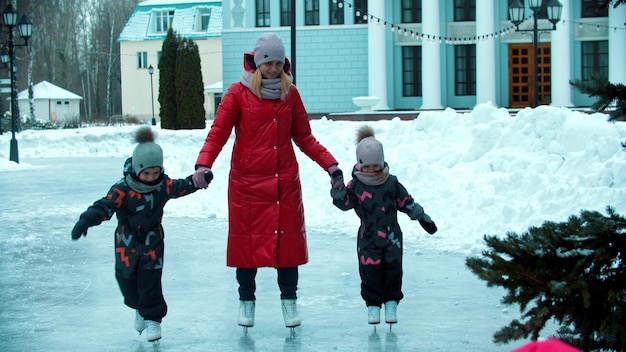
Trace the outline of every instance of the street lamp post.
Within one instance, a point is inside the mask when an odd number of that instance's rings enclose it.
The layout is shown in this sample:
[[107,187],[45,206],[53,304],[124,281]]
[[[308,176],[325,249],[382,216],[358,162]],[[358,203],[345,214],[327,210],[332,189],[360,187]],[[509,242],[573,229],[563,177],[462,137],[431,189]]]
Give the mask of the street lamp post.
[[[19,163],[18,144],[15,135],[17,127],[17,120],[19,117],[19,112],[17,100],[16,73],[17,69],[15,66],[15,47],[24,46],[28,46],[28,41],[32,35],[32,23],[24,14],[18,24],[17,19],[18,14],[11,4],[8,4],[2,13],[4,22],[4,26],[8,28],[9,39],[8,43],[1,43],[6,48],[8,44],[8,52],[3,50],[0,58],[3,63],[9,63],[11,92],[11,129],[12,135],[10,143],[10,160]],[[14,43],[13,29],[17,26],[20,37],[24,39],[24,44],[19,45]]]
[[156,125],[156,121],[154,113],[154,106],[153,87],[153,77],[154,69],[152,65],[151,64],[148,68],[148,72],[150,76],[151,97],[152,111],[152,118],[151,123],[154,127]]
[[[532,29],[520,29],[519,26],[525,19],[525,8],[523,4],[520,0],[515,0],[509,8],[510,21],[515,25],[517,32],[532,32],[533,42],[533,66],[534,70],[533,74],[534,102],[533,107],[537,107],[539,103],[538,60],[538,37],[539,33],[538,24],[538,16],[543,4],[544,0],[529,0],[529,6],[533,13],[533,25]],[[552,28],[540,30],[543,32],[556,30],[556,24],[560,21],[562,6],[558,0],[547,0],[545,5],[548,19],[552,24]]]

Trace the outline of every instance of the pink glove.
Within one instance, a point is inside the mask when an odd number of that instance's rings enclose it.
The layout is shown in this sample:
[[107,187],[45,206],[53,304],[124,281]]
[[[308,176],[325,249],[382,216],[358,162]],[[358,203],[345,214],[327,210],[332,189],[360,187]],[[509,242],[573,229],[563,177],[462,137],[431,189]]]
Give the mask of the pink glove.
[[208,187],[208,183],[210,182],[204,174],[208,172],[211,176],[212,178],[212,172],[210,168],[203,166],[198,166],[192,177],[192,180],[195,187],[199,189],[204,189]]

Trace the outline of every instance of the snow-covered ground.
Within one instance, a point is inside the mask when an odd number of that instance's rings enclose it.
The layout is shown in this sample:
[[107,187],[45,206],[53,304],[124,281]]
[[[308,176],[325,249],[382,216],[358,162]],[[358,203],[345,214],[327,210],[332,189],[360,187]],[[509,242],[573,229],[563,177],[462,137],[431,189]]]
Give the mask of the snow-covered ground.
[[[483,234],[503,235],[508,231],[522,232],[547,220],[562,221],[584,209],[602,211],[608,204],[623,214],[626,209],[626,160],[619,142],[626,139],[626,124],[607,122],[604,114],[589,114],[548,106],[523,110],[513,116],[506,110],[484,104],[465,114],[449,109],[439,112],[422,112],[417,119],[370,122],[319,120],[310,121],[314,134],[335,156],[347,175],[355,161],[355,132],[363,124],[371,125],[382,142],[389,167],[437,224],[439,231],[431,237],[407,217],[400,220],[405,235],[404,297],[399,310],[400,323],[389,334],[387,327],[379,326],[376,335],[366,321],[365,307],[360,297],[355,244],[358,220],[354,212],[342,212],[331,205],[328,175],[307,157],[299,153],[311,262],[300,269],[299,301],[303,323],[293,339],[282,324],[274,270],[260,270],[258,281],[257,323],[246,338],[236,324],[237,296],[233,269],[225,267],[226,221],[226,192],[232,137],[213,167],[215,178],[208,189],[168,203],[164,223],[167,235],[164,287],[170,310],[163,324],[162,351],[251,350],[334,351],[504,351],[523,344],[522,340],[507,346],[494,346],[490,336],[517,316],[516,307],[500,306],[501,290],[489,288],[464,267],[464,258],[484,250]],[[105,351],[152,349],[132,328],[133,311],[125,307],[113,276],[112,221],[90,230],[88,237],[72,243],[69,233],[79,214],[121,177],[123,160],[134,150],[133,136],[137,126],[115,126],[49,131],[25,131],[18,134],[20,164],[8,162],[10,133],[0,136],[0,225],[0,351],[100,350]],[[173,177],[184,177],[192,173],[195,159],[208,130],[172,131],[157,129],[157,142],[164,148],[166,172]]]

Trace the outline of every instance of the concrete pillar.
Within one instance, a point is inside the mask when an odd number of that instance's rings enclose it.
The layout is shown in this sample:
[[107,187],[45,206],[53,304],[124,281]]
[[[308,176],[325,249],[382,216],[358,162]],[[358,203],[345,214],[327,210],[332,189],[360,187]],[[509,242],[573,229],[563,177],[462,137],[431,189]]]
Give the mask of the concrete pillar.
[[[386,31],[385,26],[379,25],[377,20],[368,20],[368,95],[377,97],[380,99],[378,104],[373,107],[374,110],[389,110],[387,95],[387,68],[386,59],[387,51],[393,48],[387,48],[385,39]],[[374,17],[384,19],[392,16],[386,16],[384,6],[385,2],[381,0],[368,0],[368,13]]]
[[[438,40],[429,40],[425,38],[422,41],[422,66],[421,70],[422,76],[422,105],[419,109],[443,109],[441,101],[441,50]],[[440,0],[430,0],[426,1],[422,1],[422,29],[423,33],[431,35],[440,36],[439,6]]]
[[609,82],[616,84],[626,84],[626,66],[624,62],[624,56],[626,45],[626,30],[624,30],[626,23],[626,5],[621,5],[614,9],[612,5],[609,5],[609,78]]
[[557,25],[556,31],[550,32],[551,40],[551,100],[550,105],[555,106],[572,107],[572,88],[569,83],[571,79],[571,64],[572,60],[571,53],[571,19],[570,0],[559,0],[563,6],[562,11],[561,20]]
[[[496,90],[496,68],[495,39],[492,37],[485,40],[481,40],[476,43],[476,60],[477,64],[476,69],[477,80],[476,85],[476,104],[491,102],[495,105],[497,101]],[[483,35],[492,34],[496,32],[496,18],[494,14],[495,5],[493,0],[476,0],[476,9],[481,9],[476,11],[476,35],[478,39]]]

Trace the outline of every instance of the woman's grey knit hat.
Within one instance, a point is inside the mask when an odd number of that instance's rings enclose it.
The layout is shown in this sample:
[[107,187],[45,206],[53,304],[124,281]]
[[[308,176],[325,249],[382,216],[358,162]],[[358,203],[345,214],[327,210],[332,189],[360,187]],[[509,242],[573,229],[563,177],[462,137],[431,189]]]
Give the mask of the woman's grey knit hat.
[[273,33],[265,33],[256,40],[254,51],[254,61],[257,68],[262,64],[270,62],[277,61],[284,63],[285,61],[285,48],[280,37]]
[[162,149],[158,144],[154,143],[154,133],[150,127],[143,127],[136,131],[135,140],[138,144],[135,148],[132,155],[132,166],[137,176],[146,168],[155,167],[160,167],[163,171],[163,153]]

